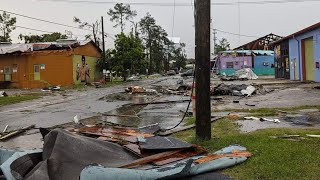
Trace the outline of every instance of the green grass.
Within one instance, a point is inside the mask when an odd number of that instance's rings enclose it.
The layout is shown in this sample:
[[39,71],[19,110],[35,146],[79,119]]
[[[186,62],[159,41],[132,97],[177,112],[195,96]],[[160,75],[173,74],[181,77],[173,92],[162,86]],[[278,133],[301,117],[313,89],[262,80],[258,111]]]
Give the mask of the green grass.
[[183,125],[186,126],[190,125],[195,124],[195,117],[186,117],[187,119],[186,118],[186,123]]
[[315,139],[308,138],[297,142],[284,139],[274,139],[269,136],[274,136],[288,134],[295,135],[297,134],[305,137],[306,134],[320,134],[320,130],[314,129],[273,129],[261,130],[249,133],[240,133],[239,128],[232,120],[226,119],[216,121],[213,125],[212,135],[213,139],[206,142],[200,142],[195,140],[195,134],[194,130],[191,130],[175,134],[175,136],[182,139],[202,146],[206,148],[211,152],[214,152],[224,147],[234,144],[239,144],[246,147],[249,151],[253,153],[252,157],[244,163],[231,168],[226,169],[222,171],[223,173],[240,180],[255,179],[319,179],[320,175],[319,167],[320,157],[320,139],[314,138]]
[[276,116],[280,113],[279,112],[278,110],[290,112],[292,112],[304,109],[319,109],[320,111],[320,105],[310,106],[305,105],[307,106],[302,106],[283,108],[267,108],[249,109],[231,109],[217,110],[213,110],[213,112],[236,112],[251,113],[252,116],[258,116],[256,117],[267,116]]
[[12,96],[4,97],[0,97],[0,106],[3,106],[17,103],[30,100],[36,99],[40,98],[40,96],[32,95],[23,95],[19,96]]

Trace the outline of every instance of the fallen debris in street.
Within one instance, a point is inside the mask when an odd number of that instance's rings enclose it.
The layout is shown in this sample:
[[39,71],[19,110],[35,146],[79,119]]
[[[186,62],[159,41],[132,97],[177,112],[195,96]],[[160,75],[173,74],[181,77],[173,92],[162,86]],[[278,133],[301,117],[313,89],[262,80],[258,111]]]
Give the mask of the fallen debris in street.
[[46,87],[41,90],[42,92],[46,92],[59,91],[61,90],[61,87],[59,86],[53,86],[51,87]]
[[277,123],[280,123],[280,120],[278,119],[272,119],[264,118],[250,117],[243,117],[247,120],[254,120],[265,121]]
[[9,95],[4,91],[0,91],[0,97],[7,97]]
[[11,131],[7,133],[4,132],[0,134],[0,141],[4,141],[9,139],[20,134],[25,132],[26,131],[31,129],[35,127],[35,125],[30,125],[32,126],[29,126],[16,130]]
[[241,69],[236,71],[234,74],[230,75],[226,76],[228,75],[222,74],[220,78],[223,81],[231,81],[242,80],[240,81],[249,80],[253,80],[258,79],[258,76],[249,68],[244,68],[246,69]]
[[[128,175],[132,180],[151,179],[179,179],[212,171],[226,168],[243,162],[247,160],[251,155],[251,153],[246,151],[246,149],[240,146],[232,146],[220,150],[224,153],[218,154],[217,152],[211,155],[197,156],[180,161],[174,164],[152,169],[143,170],[135,169],[113,168],[109,168],[102,165],[90,165],[83,169],[80,175],[80,180],[101,179],[114,179],[123,180],[128,179]],[[215,154],[220,157],[212,158]]]
[[179,100],[175,101],[159,101],[144,103],[140,103],[132,104],[137,106],[142,105],[157,104],[162,104],[177,103],[181,103],[188,102],[191,100]]
[[125,90],[125,92],[132,94],[139,93],[155,94],[159,93],[155,90],[153,89],[148,89],[138,86],[129,86],[131,87],[127,87]]
[[313,135],[308,134],[305,136],[309,137],[314,138],[320,138],[320,135]]
[[6,125],[3,131],[3,133],[5,133],[9,125]]
[[[238,146],[232,146],[224,148],[212,154],[207,154],[207,150],[199,146],[188,143],[172,137],[155,136],[160,129],[159,125],[155,124],[138,128],[132,128],[120,127],[104,124],[89,125],[79,124],[67,126],[68,131],[59,129],[49,130],[40,128],[44,141],[43,152],[36,151],[28,152],[16,157],[10,161],[1,160],[0,162],[6,162],[5,178],[10,179],[71,179],[90,179],[94,179],[98,176],[104,179],[104,169],[108,174],[107,179],[128,179],[134,179],[138,177],[136,173],[139,173],[139,179],[173,178],[184,177],[205,173],[215,170],[226,168],[245,161],[251,155],[244,147]],[[102,169],[99,174],[92,170],[88,175],[88,165],[95,163],[101,165]],[[98,166],[93,165],[93,170]]]

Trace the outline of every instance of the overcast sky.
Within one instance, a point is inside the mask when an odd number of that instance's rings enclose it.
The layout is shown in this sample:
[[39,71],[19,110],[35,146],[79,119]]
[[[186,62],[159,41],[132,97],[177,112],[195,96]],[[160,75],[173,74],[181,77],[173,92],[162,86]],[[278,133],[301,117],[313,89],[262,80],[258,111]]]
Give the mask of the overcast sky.
[[[263,36],[269,33],[274,33],[283,36],[290,34],[320,21],[320,1],[314,2],[310,1],[292,3],[270,4],[244,4],[240,5],[240,34],[252,36]],[[118,28],[113,28],[114,23],[110,22],[106,11],[114,6],[114,4],[76,3],[58,2],[54,2],[54,0],[1,0],[1,10],[11,11],[20,14],[70,25],[74,25],[72,16],[76,16],[85,21],[92,22],[105,16],[105,32],[112,34],[116,34],[121,30]],[[191,6],[176,6],[173,26],[174,6],[161,6],[131,5],[131,8],[137,11],[138,15],[135,19],[136,22],[148,12],[156,19],[157,23],[163,27],[168,32],[169,36],[180,37],[182,42],[186,43],[186,50],[189,57],[194,57],[194,26],[193,9],[191,5],[192,0],[176,0],[176,3],[187,3]],[[239,34],[239,9],[238,5],[212,5],[212,16],[213,22],[212,27],[219,30]],[[72,31],[79,39],[83,39],[85,34],[88,34],[88,31],[70,28],[33,20],[26,18],[17,16],[17,25],[35,29],[53,32],[65,32],[65,30]],[[255,39],[254,37],[249,37],[234,35],[218,32],[217,39],[226,38],[233,48]],[[124,2],[171,3],[175,0],[124,0],[120,1],[108,0],[85,0],[87,1]],[[13,42],[19,42],[18,37],[19,33],[26,34],[43,34],[40,32],[18,28],[12,33]],[[113,40],[107,37],[106,42],[107,49],[113,47]],[[238,2],[237,0],[220,0],[218,1],[212,0],[213,3]],[[258,2],[263,0],[239,0],[246,1]],[[278,2],[284,0],[274,0]],[[129,31],[129,27],[125,30]]]

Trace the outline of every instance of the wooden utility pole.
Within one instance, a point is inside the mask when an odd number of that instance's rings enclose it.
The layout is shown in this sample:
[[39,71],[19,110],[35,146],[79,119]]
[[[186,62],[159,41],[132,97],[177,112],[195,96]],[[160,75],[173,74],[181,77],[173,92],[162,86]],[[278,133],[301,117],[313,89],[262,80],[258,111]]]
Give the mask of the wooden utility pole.
[[195,30],[196,54],[195,52],[196,61],[195,65],[196,65],[195,71],[196,85],[196,138],[199,140],[211,140],[211,120],[210,85],[210,37],[211,7],[211,0],[195,0],[195,11],[196,9],[195,18]]
[[107,64],[105,56],[105,41],[104,37],[105,39],[104,28],[104,23],[103,16],[101,16],[101,20],[102,32],[102,43],[103,53],[102,54],[103,58],[103,62],[106,64]]

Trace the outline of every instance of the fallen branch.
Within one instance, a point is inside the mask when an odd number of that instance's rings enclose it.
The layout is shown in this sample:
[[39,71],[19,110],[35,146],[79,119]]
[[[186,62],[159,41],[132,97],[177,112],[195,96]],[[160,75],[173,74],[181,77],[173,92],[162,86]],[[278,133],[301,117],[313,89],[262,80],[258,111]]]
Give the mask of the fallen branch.
[[27,130],[31,129],[35,127],[35,125],[31,125],[31,126],[26,127],[16,130],[12,131],[9,133],[3,136],[0,136],[0,141],[8,140],[8,139],[24,132]]

